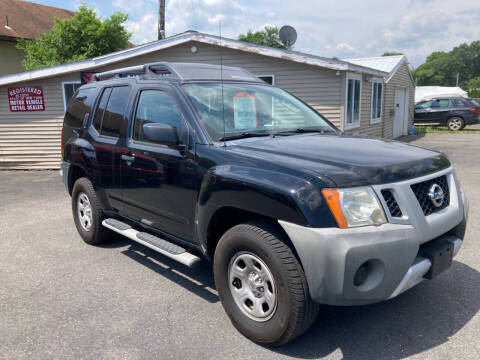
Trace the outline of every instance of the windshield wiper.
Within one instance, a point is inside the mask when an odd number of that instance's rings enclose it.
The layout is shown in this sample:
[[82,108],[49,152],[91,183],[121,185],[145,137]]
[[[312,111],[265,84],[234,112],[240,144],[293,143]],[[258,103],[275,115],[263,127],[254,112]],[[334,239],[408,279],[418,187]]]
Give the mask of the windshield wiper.
[[275,132],[274,135],[285,135],[292,134],[311,133],[321,133],[321,134],[329,132],[336,132],[332,129],[326,128],[297,128],[297,129],[281,131]]
[[254,137],[259,137],[270,136],[271,134],[267,132],[241,132],[243,133],[239,133],[226,136],[220,138],[219,141],[224,141],[240,139]]

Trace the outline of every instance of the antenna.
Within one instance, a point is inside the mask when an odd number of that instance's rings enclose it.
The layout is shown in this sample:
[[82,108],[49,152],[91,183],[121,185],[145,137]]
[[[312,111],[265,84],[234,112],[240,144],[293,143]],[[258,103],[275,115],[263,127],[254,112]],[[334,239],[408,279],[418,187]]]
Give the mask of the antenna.
[[287,25],[285,25],[280,28],[279,33],[279,37],[282,43],[289,49],[294,45],[297,39],[297,33],[295,29],[291,26]]
[[9,25],[9,19],[7,14],[6,17],[6,23],[4,27],[9,30],[13,30],[12,29]]
[[222,36],[221,25],[221,21],[219,18],[219,25],[220,45],[220,71],[221,89],[222,115],[223,125],[224,135],[223,133],[224,144],[222,145],[226,146],[226,140],[225,142],[226,133],[225,114],[224,97],[224,93],[223,72],[223,55]]
[[161,40],[165,38],[165,0],[159,0],[158,3],[158,22],[157,26],[158,36],[158,40]]

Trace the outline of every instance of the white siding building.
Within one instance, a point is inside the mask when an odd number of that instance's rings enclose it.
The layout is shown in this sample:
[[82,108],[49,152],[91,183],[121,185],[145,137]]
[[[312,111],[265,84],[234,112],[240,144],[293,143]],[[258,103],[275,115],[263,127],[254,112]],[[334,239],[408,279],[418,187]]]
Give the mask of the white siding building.
[[[259,77],[296,95],[321,113],[341,129],[348,132],[390,138],[407,133],[405,128],[395,131],[393,110],[398,88],[406,89],[405,96],[413,101],[414,91],[406,63],[403,59],[392,76],[390,70],[362,64],[360,60],[340,61],[302,53],[266,47],[196,32],[190,31],[172,37],[92,59],[0,77],[0,169],[54,169],[59,167],[60,157],[60,137],[65,107],[74,91],[81,83],[82,75],[135,65],[160,61],[209,63],[243,67]],[[9,88],[27,88],[40,87],[43,91],[44,111],[11,111],[10,105]],[[404,107],[404,114],[411,114],[413,107],[408,100],[408,107]]]

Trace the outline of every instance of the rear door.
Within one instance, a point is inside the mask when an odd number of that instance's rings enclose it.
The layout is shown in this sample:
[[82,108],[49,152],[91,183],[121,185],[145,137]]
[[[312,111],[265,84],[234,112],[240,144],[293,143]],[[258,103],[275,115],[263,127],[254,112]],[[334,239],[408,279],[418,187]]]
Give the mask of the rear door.
[[109,205],[115,210],[122,211],[120,180],[120,170],[118,166],[120,162],[120,156],[122,141],[124,142],[122,136],[127,128],[125,115],[131,90],[130,85],[118,85],[120,86],[105,87],[99,97],[89,132],[92,137],[92,144],[94,148],[92,155],[92,160],[95,164],[97,176],[96,182],[104,194]]
[[[189,150],[189,126],[182,112],[179,99],[170,86],[157,86],[140,87],[137,92],[136,101],[131,118],[128,137],[125,146],[122,150],[121,173],[124,208],[127,216],[168,234],[189,241],[193,240],[193,220],[197,193],[194,189],[194,179],[195,159],[194,152]],[[143,132],[143,125],[151,122],[165,124],[176,128],[179,138],[179,146],[152,143],[145,139]]]

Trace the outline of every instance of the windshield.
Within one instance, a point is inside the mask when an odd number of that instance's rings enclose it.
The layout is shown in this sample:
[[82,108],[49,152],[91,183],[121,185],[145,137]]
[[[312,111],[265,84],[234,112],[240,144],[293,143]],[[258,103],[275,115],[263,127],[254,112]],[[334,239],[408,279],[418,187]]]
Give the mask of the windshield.
[[213,140],[218,142],[222,139],[241,134],[260,135],[299,130],[304,131],[311,129],[316,129],[324,131],[337,131],[322,116],[311,109],[293,96],[278,88],[260,84],[224,83],[222,97],[222,83],[193,83],[183,85],[184,89],[200,116],[202,121]]

